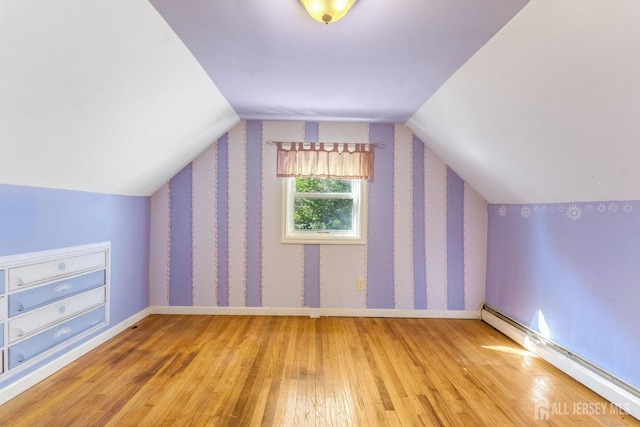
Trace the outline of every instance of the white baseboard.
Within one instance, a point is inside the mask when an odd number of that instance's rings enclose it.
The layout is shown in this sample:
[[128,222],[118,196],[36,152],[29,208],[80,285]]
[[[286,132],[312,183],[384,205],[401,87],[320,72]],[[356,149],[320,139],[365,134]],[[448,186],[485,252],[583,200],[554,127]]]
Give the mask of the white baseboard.
[[300,316],[316,318],[321,317],[374,317],[397,318],[435,318],[458,319],[480,319],[480,311],[472,310],[407,310],[385,309],[344,309],[322,308],[278,308],[256,307],[203,307],[181,306],[151,306],[151,314],[213,315],[242,315],[265,316]]
[[556,350],[546,345],[544,341],[528,334],[508,323],[499,317],[486,310],[481,310],[481,319],[505,335],[576,380],[635,418],[640,420],[640,398],[614,382],[570,358]]
[[98,335],[86,342],[70,350],[61,356],[10,384],[4,388],[0,390],[0,405],[8,401],[69,364],[100,345],[104,343],[137,322],[146,317],[150,314],[150,309],[146,308],[136,314]]

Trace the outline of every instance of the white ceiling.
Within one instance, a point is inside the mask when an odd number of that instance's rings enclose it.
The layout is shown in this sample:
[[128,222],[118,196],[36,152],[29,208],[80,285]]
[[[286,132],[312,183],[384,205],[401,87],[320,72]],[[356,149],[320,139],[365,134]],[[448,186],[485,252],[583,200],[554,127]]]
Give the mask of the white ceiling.
[[130,195],[149,195],[240,119],[187,49],[147,1],[121,0],[2,0],[0,7],[0,182],[13,184]]
[[[237,113],[183,43],[147,0],[2,0],[0,10],[0,183],[133,195],[149,195],[239,120]],[[491,203],[524,203],[640,199],[640,167],[640,119],[640,4],[638,0],[532,0],[442,85],[406,124]],[[378,0],[363,0],[351,13],[368,8]],[[419,56],[422,40],[415,40],[414,54]],[[312,25],[322,25],[301,14]],[[348,17],[334,25],[348,23]]]
[[464,179],[470,183],[491,203],[527,203],[640,199],[640,76],[640,0],[533,0],[433,95],[406,124]]

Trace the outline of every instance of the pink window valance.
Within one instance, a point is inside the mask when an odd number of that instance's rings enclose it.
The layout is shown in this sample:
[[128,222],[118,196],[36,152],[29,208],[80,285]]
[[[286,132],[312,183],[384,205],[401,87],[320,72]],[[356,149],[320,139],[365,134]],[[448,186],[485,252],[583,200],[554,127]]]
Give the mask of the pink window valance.
[[374,144],[313,143],[291,142],[277,142],[277,177],[307,177],[353,179],[373,179]]

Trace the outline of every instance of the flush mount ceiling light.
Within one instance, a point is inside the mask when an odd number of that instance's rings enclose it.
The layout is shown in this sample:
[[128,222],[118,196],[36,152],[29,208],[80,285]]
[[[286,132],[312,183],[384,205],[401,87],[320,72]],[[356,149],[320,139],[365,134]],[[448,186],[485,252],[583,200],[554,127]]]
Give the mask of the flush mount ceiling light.
[[357,0],[300,0],[303,5],[311,17],[318,21],[326,24],[337,21],[346,15],[350,9]]

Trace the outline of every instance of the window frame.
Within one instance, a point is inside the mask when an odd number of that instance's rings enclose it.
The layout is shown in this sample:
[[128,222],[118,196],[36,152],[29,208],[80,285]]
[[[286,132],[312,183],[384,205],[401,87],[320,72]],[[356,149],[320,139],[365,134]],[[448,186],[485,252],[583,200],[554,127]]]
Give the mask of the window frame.
[[[292,244],[327,244],[360,245],[366,244],[367,216],[367,204],[368,184],[367,180],[359,179],[345,179],[352,182],[352,193],[296,193],[295,177],[283,178],[282,187],[281,237],[281,243]],[[295,230],[294,225],[294,209],[296,197],[305,198],[345,198],[353,200],[353,208],[352,227],[351,231],[339,230]]]

